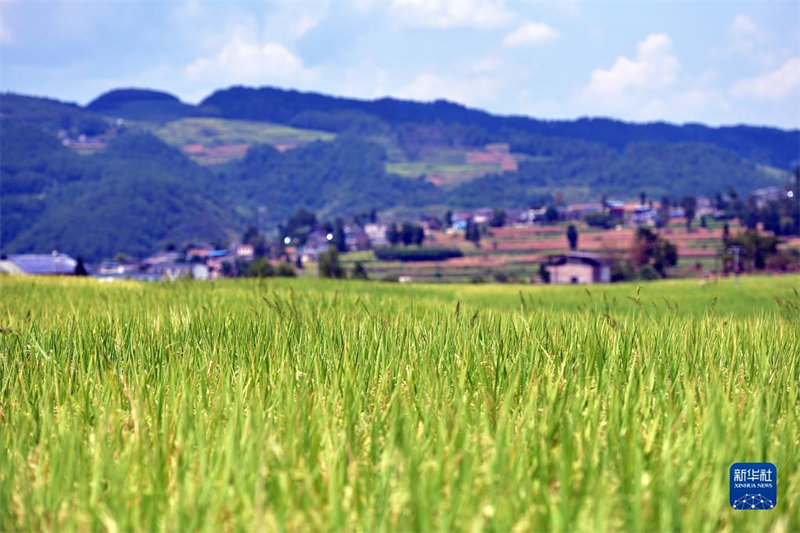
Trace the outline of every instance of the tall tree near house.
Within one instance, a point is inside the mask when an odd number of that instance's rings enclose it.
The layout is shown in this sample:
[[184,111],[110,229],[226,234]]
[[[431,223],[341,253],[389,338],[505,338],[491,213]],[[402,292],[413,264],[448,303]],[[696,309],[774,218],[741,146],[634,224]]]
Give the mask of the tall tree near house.
[[663,228],[668,226],[670,221],[670,200],[668,196],[664,196],[661,201],[659,208],[656,215],[656,228]]
[[558,221],[560,215],[557,209],[553,205],[549,205],[545,210],[544,217],[547,222],[554,222]]
[[740,224],[744,224],[743,217],[744,219],[745,203],[739,196],[735,188],[731,187],[728,192],[728,198],[730,199],[727,212],[725,213],[730,216],[734,216],[740,220]]
[[480,229],[478,225],[470,218],[467,222],[467,226],[465,232],[465,239],[472,242],[475,246],[479,246],[480,240]]
[[505,210],[499,208],[495,208],[489,221],[488,225],[492,227],[502,227],[505,225],[507,216]]
[[397,245],[400,241],[401,236],[396,224],[397,223],[392,222],[386,231],[386,238],[389,243],[393,246]]
[[666,267],[677,264],[678,257],[677,248],[671,243],[648,228],[642,227],[638,227],[636,233],[631,251],[633,264],[640,269],[646,266],[650,266],[658,272],[662,277],[666,277]]
[[686,222],[687,233],[692,231],[692,223],[695,217],[696,213],[696,209],[697,201],[695,196],[691,195],[685,195],[681,201],[681,205],[684,211],[684,215]]
[[337,219],[334,226],[332,244],[336,247],[338,251],[342,252],[346,252],[347,248],[346,239],[343,222],[341,219]]
[[252,225],[247,228],[242,237],[242,243],[253,246],[254,253],[254,257],[259,258],[266,256],[268,249],[267,243],[263,236],[259,234],[258,230]]
[[418,225],[415,225],[414,230],[413,237],[413,241],[417,246],[421,246],[425,239],[425,235],[424,228]]
[[414,242],[414,238],[415,230],[414,225],[409,222],[404,222],[400,230],[402,243],[406,246],[410,245]]
[[319,276],[327,278],[345,278],[345,271],[339,260],[339,251],[334,247],[330,247],[327,252],[320,254],[319,259]]
[[567,229],[566,235],[569,243],[570,250],[574,251],[577,249],[578,239],[578,232],[576,228],[573,224],[570,224]]
[[759,219],[759,211],[754,197],[750,197],[745,204],[745,206],[741,212],[740,221],[748,230],[756,230]]
[[74,275],[77,276],[87,276],[88,272],[84,264],[83,258],[79,256],[77,259],[76,268],[75,266]]
[[641,193],[640,191],[640,205],[646,205],[646,194],[643,190]]

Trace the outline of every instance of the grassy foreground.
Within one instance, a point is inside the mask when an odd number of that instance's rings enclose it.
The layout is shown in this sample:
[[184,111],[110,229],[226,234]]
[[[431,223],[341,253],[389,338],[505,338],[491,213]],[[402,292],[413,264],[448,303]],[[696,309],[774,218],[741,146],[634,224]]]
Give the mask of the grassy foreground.
[[[158,284],[98,283],[92,280],[0,278],[0,531],[45,530],[473,531],[646,531],[798,531],[800,522],[800,277],[783,277],[700,285],[695,281],[600,287],[402,286],[296,280]],[[778,465],[778,507],[772,511],[738,512],[728,506],[728,467],[739,461],[769,461]]]

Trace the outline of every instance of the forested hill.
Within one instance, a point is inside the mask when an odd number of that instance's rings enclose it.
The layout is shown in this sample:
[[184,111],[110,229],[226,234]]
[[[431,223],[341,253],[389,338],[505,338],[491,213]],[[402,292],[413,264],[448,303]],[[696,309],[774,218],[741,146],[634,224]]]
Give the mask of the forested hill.
[[[799,152],[800,132],[744,126],[716,129],[700,125],[630,124],[612,120],[545,121],[522,117],[501,117],[448,102],[419,103],[389,99],[365,101],[269,88],[234,88],[216,92],[195,107],[163,92],[140,89],[114,90],[99,97],[85,107],[52,99],[0,93],[0,253],[49,251],[54,248],[95,261],[122,252],[144,255],[170,242],[228,242],[257,220],[264,229],[274,228],[295,210],[305,206],[325,218],[345,217],[371,210],[409,209],[434,211],[462,207],[523,207],[540,203],[559,191],[567,202],[597,199],[604,193],[623,200],[645,192],[651,197],[713,194],[735,188],[741,195],[769,185],[785,185]],[[217,153],[234,153],[222,162],[213,159]]]
[[263,88],[234,87],[215,92],[199,104],[204,112],[230,118],[268,121],[330,131],[342,131],[354,126],[375,129],[385,126],[393,128],[410,123],[429,123],[458,124],[475,128],[472,137],[476,143],[495,142],[514,142],[514,137],[522,133],[567,139],[578,139],[600,143],[620,149],[632,142],[701,142],[726,148],[745,158],[786,169],[797,163],[800,131],[787,131],[768,127],[736,126],[714,128],[699,124],[676,125],[660,122],[645,124],[633,124],[605,118],[585,118],[571,121],[557,120],[548,121],[519,116],[498,116],[443,100],[425,103],[385,98],[372,101],[336,97],[267,87]]
[[3,253],[48,251],[58,249],[93,260],[112,257],[117,251],[142,256],[171,241],[211,240],[225,242],[233,236],[236,220],[209,192],[213,174],[190,161],[178,151],[149,134],[125,133],[118,135],[104,152],[91,156],[79,156],[37,128],[3,121],[0,142],[3,157],[0,166],[0,206],[2,218],[2,249]]

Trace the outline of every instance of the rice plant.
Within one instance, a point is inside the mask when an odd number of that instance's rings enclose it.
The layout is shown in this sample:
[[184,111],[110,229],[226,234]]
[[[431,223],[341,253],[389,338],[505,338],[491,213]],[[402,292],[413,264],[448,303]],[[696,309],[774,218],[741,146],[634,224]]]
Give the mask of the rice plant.
[[[759,278],[699,288],[696,281],[601,287],[406,287],[366,283],[294,280],[156,284],[101,284],[91,280],[0,279],[0,530],[269,531],[800,531],[800,335],[799,278]],[[778,506],[771,511],[737,512],[728,505],[728,467],[738,461],[770,461],[778,466]]]

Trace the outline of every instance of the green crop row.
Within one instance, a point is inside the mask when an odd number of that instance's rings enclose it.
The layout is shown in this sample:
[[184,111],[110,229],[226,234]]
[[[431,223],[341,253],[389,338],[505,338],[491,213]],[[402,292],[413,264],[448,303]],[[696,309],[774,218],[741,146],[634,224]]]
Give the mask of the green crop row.
[[[231,530],[302,531],[795,531],[800,529],[800,421],[800,302],[798,277],[729,280],[701,286],[695,280],[599,287],[415,286],[312,280],[242,280],[202,283],[98,283],[93,280],[2,278],[0,285],[0,531],[208,531]],[[771,511],[735,512],[728,504],[728,469],[733,462],[770,461],[778,466],[778,506]]]

